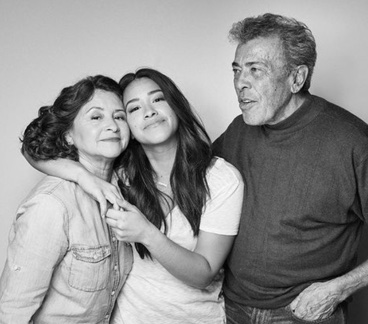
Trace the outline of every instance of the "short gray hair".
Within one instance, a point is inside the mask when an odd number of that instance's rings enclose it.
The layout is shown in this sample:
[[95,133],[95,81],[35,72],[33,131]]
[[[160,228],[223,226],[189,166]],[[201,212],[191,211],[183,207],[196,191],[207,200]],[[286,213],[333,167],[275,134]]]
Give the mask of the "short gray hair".
[[278,37],[281,41],[288,70],[291,71],[302,64],[308,66],[308,75],[301,91],[306,92],[310,87],[311,79],[317,56],[315,40],[309,28],[304,23],[300,22],[295,19],[269,13],[253,17],[249,17],[236,23],[234,23],[229,33],[229,39],[240,44],[244,44],[251,40],[261,37]]

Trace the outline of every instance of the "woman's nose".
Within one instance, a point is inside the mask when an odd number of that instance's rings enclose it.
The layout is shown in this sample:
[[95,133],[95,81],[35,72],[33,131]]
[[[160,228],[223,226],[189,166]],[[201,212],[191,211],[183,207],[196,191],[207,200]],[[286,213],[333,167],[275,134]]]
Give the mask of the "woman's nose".
[[157,113],[155,109],[150,105],[147,105],[146,109],[145,107],[145,113],[144,117],[145,119],[148,118],[155,116]]
[[110,119],[107,125],[107,129],[108,129],[114,132],[118,132],[120,130],[115,119],[113,118],[111,119]]

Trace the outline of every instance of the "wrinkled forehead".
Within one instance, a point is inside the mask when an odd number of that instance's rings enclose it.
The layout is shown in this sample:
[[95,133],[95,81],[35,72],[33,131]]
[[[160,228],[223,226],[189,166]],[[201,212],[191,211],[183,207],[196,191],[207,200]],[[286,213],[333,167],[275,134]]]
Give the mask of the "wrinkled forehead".
[[265,63],[267,62],[280,63],[284,64],[286,61],[284,53],[284,49],[281,41],[278,37],[272,36],[274,37],[261,37],[255,38],[244,43],[240,43],[237,47],[235,53],[234,63],[241,65],[248,64],[252,62],[261,62]]

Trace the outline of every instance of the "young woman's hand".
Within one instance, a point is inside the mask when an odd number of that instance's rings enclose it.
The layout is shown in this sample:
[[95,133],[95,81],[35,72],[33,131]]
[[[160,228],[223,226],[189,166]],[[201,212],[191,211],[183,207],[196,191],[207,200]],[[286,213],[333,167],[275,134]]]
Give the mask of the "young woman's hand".
[[99,203],[100,207],[101,216],[104,217],[108,208],[108,202],[116,206],[118,201],[123,199],[118,188],[112,184],[101,179],[86,170],[79,162],[61,158],[60,159],[43,161],[41,160],[35,161],[24,151],[24,156],[31,166],[43,173],[61,178],[78,183],[84,191],[90,195],[95,200]]
[[107,209],[106,217],[106,221],[112,228],[117,238],[122,241],[129,242],[135,242],[145,244],[150,236],[159,230],[151,223],[147,219],[136,206],[133,205],[124,200],[117,200],[116,204],[114,204],[114,208]]
[[77,181],[81,188],[87,193],[95,200],[99,203],[101,215],[103,218],[106,214],[108,209],[108,202],[115,206],[119,205],[119,201],[123,201],[120,191],[116,186],[108,182],[103,180],[96,176],[90,173],[84,173],[78,177]]

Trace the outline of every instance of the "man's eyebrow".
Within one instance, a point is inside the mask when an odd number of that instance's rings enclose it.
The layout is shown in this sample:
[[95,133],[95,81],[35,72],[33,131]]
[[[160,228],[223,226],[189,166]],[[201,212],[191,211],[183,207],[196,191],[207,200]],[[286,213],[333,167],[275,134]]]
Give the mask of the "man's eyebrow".
[[[254,64],[260,64],[264,66],[267,66],[267,64],[263,62],[259,61],[249,61],[251,62],[247,62],[244,64],[247,68],[248,67]],[[232,65],[232,67],[240,67],[240,64],[236,63],[238,62],[233,62]]]

